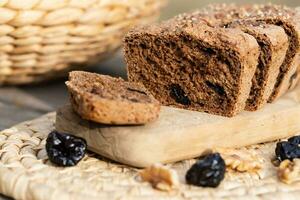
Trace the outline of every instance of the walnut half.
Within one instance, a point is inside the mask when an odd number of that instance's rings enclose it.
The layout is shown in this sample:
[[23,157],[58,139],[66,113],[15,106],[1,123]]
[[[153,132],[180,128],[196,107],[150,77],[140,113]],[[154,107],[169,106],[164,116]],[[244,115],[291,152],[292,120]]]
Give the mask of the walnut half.
[[278,176],[279,180],[283,182],[283,183],[290,184],[297,181],[300,181],[300,159],[294,159],[293,161],[287,160],[282,161],[279,166],[278,171]]
[[147,182],[151,183],[154,188],[164,191],[169,191],[171,190],[179,185],[179,179],[177,174],[176,171],[168,167],[164,166],[160,164],[155,164],[145,169],[140,172],[140,177],[141,177],[143,181],[147,181]]
[[246,172],[255,173],[262,169],[263,162],[259,156],[254,152],[244,149],[223,149],[219,148],[218,151],[220,153],[224,160],[226,164],[227,169],[239,172]]

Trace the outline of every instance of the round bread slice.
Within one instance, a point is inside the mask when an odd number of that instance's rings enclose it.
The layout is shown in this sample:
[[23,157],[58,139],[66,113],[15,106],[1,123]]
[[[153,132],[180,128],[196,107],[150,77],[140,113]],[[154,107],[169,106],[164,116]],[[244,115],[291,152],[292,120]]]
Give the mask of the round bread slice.
[[152,121],[158,118],[160,110],[160,104],[143,86],[136,83],[127,82],[120,78],[115,78],[105,75],[101,75],[93,73],[78,71],[74,71],[69,74],[69,81],[66,82],[70,95],[70,100],[74,111],[84,119],[90,120],[98,123],[120,125],[127,125],[144,124]]

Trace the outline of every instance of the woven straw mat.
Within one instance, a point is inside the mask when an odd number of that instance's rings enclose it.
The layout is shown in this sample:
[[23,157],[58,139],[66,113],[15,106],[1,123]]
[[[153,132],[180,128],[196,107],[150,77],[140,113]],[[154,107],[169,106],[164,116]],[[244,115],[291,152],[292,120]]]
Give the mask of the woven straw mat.
[[276,168],[269,162],[274,155],[274,143],[272,143],[244,148],[248,151],[255,151],[260,158],[264,162],[262,170],[257,173],[246,173],[228,172],[225,179],[218,188],[214,189],[189,186],[184,183],[184,174],[195,160],[188,160],[169,165],[178,172],[181,183],[178,188],[170,192],[164,192],[153,189],[150,184],[144,182],[140,182],[137,174],[139,169],[133,168],[106,160],[90,153],[75,167],[56,167],[48,161],[45,149],[45,140],[48,133],[54,129],[55,113],[50,113],[35,120],[26,122],[1,132],[0,137],[0,192],[16,199],[37,199],[44,200],[51,199],[55,200],[60,199],[106,199],[110,200],[117,199],[277,199],[299,199],[300,193],[300,183],[296,183],[288,185],[279,182],[276,175]]
[[124,35],[132,25],[147,23],[156,19],[159,14],[160,9],[166,4],[166,0],[0,0],[0,84],[22,84],[36,82],[49,79],[55,77],[65,75],[67,71],[85,65],[89,65],[94,63],[113,53],[121,44]]

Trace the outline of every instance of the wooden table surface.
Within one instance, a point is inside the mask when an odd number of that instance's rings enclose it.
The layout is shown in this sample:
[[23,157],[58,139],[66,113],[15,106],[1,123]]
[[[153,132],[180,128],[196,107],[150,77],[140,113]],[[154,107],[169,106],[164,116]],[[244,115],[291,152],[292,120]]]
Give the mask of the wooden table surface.
[[[69,100],[64,82],[66,80],[58,80],[54,82],[45,83],[33,86],[11,87],[4,87],[0,88],[0,130],[11,127],[13,125],[21,122],[25,120],[30,120],[48,112],[54,111],[59,107],[65,104]],[[119,52],[111,59],[103,62],[92,68],[91,71],[116,76],[126,77],[126,73],[125,66],[123,62],[122,54]],[[197,0],[170,0],[170,5],[163,13],[162,19],[168,18],[178,13],[197,8],[212,2],[211,0],[205,0],[201,1]],[[291,6],[300,6],[299,0],[274,0],[270,2],[284,4]],[[257,2],[264,3],[271,1],[269,0],[256,0],[250,2]],[[214,0],[214,2],[235,2],[231,0]],[[237,2],[244,3],[248,3],[248,0],[234,0]],[[0,195],[0,200],[9,199]]]

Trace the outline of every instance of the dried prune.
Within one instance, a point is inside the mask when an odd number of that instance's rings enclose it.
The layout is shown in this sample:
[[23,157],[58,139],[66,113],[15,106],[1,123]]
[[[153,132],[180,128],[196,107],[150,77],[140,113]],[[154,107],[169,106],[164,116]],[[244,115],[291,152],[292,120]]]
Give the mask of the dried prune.
[[87,148],[86,142],[84,139],[70,135],[70,134],[63,133],[59,133],[56,131],[52,131],[48,136],[46,142],[46,149],[49,159],[51,162],[56,164],[59,166],[73,166],[77,164],[84,156]]
[[186,182],[193,185],[205,187],[217,187],[221,182],[224,178],[226,168],[225,163],[223,159],[218,152],[213,154],[210,154],[203,157],[200,157],[198,161],[189,169],[186,175]]
[[170,94],[173,99],[178,103],[185,105],[190,105],[191,103],[190,99],[188,97],[182,88],[177,84],[172,84],[170,87]]
[[289,84],[289,88],[287,89],[290,89],[294,82],[297,78],[298,76],[298,72],[296,72],[290,77]]
[[288,159],[292,161],[292,160],[296,158],[300,158],[300,149],[299,145],[291,143],[292,142],[285,141],[281,141],[283,142],[278,142],[276,146],[275,153],[278,160],[281,161]]
[[219,95],[222,96],[226,96],[226,93],[223,87],[217,84],[211,83],[210,81],[206,81],[206,85]]
[[296,145],[300,145],[300,135],[296,136],[294,136],[288,139],[288,143],[289,142]]
[[93,86],[90,92],[93,94],[100,95],[101,96],[103,92],[102,92],[101,88],[97,87],[98,86]]
[[146,95],[148,94],[144,91],[139,90],[134,88],[128,88],[130,87],[126,88],[127,90],[132,92],[136,92],[140,94]]

